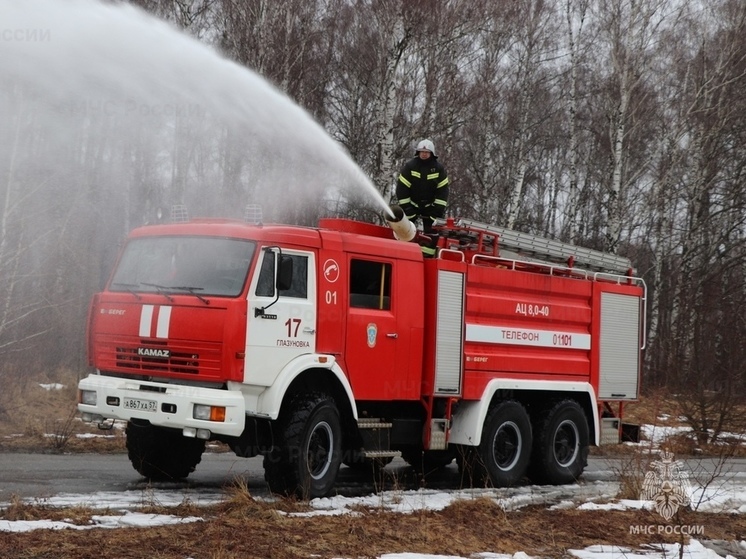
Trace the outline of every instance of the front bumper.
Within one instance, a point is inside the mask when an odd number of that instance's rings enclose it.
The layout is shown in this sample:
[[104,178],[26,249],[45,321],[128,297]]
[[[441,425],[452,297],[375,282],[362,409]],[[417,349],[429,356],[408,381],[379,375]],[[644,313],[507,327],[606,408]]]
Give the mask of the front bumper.
[[[208,388],[126,379],[93,374],[79,381],[78,390],[96,392],[96,405],[78,403],[78,410],[92,418],[128,420],[135,419],[146,420],[154,425],[179,429],[209,430],[210,433],[229,436],[240,436],[244,429],[246,412],[244,396],[240,391]],[[225,419],[221,421],[194,419],[194,405],[219,406],[225,408]],[[134,399],[148,404],[151,411],[124,408],[124,401]]]

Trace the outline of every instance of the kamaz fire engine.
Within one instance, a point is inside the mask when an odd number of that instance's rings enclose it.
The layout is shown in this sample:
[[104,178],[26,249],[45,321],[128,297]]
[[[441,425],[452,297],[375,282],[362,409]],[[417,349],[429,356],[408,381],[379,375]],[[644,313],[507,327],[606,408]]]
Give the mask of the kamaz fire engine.
[[437,256],[424,259],[418,241],[423,236],[398,211],[387,218],[390,227],[341,219],[322,219],[316,228],[209,219],[147,226],[132,231],[104,290],[92,299],[88,327],[89,362],[97,370],[79,383],[79,408],[83,419],[107,428],[116,420],[125,420],[128,456],[138,473],[150,479],[184,478],[198,466],[207,441],[221,441],[242,458],[263,455],[266,482],[272,491],[312,498],[332,493],[340,466],[381,465],[399,456],[417,468],[439,468],[456,461],[475,483],[506,487],[529,479],[535,483],[563,484],[577,480],[585,467],[589,446],[621,440],[623,404],[637,399],[645,325],[646,288],[628,259],[465,219],[439,220],[436,224]]

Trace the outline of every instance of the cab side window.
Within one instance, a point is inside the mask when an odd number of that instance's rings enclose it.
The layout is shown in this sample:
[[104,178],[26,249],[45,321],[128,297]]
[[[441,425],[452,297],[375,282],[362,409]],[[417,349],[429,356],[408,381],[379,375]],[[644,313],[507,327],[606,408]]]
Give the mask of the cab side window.
[[275,276],[275,252],[267,251],[263,253],[263,257],[259,277],[257,282],[256,293],[257,296],[268,297],[275,297],[275,286],[274,282]]
[[307,298],[307,287],[308,283],[307,279],[308,273],[308,256],[293,255],[289,255],[293,261],[293,269],[292,282],[290,288],[287,290],[280,290],[280,296],[282,297]]
[[[292,282],[290,288],[286,290],[280,290],[280,297],[307,298],[308,262],[308,257],[301,255],[292,255],[283,254],[284,257],[289,256],[293,261],[293,271]],[[256,289],[256,295],[264,297],[275,297],[275,263],[277,255],[276,251],[265,251],[264,253]]]
[[391,281],[392,267],[390,263],[371,261],[359,259],[352,259],[350,266],[350,306],[356,308],[362,308],[382,310],[391,310]]

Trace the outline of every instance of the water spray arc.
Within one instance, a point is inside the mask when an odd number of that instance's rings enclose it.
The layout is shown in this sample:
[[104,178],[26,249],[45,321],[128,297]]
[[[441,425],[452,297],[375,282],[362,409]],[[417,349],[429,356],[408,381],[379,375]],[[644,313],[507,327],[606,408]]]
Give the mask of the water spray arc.
[[[308,113],[257,73],[226,59],[210,47],[131,5],[85,0],[61,3],[50,0],[19,2],[0,0],[5,29],[39,29],[36,39],[3,41],[4,56],[0,58],[0,74],[9,86],[0,92],[0,109],[12,113],[16,111],[10,92],[17,90],[32,101],[23,107],[35,115],[38,125],[49,132],[62,149],[70,141],[70,131],[100,129],[94,144],[111,146],[106,157],[123,158],[128,145],[142,145],[158,151],[158,164],[148,181],[157,182],[167,207],[181,201],[195,208],[194,200],[205,200],[204,191],[209,189],[212,200],[220,200],[222,181],[219,168],[207,179],[195,178],[195,157],[177,161],[181,153],[199,154],[199,150],[215,149],[215,155],[201,157],[206,161],[218,161],[234,156],[243,174],[232,178],[232,189],[244,189],[258,198],[252,201],[268,206],[267,198],[275,198],[275,205],[318,200],[332,186],[346,196],[361,194],[385,211],[387,206],[376,187],[342,147]],[[61,159],[51,163],[57,168],[73,168],[72,161]],[[227,134],[232,141],[222,141]],[[236,207],[233,200],[226,207]]]

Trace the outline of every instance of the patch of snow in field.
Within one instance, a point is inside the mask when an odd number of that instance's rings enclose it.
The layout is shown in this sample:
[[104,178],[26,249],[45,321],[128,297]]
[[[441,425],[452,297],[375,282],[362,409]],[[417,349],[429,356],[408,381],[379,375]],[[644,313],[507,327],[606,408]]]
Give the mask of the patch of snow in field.
[[[90,494],[61,493],[54,496],[42,499],[28,499],[23,502],[30,504],[35,504],[58,508],[75,507],[87,507],[95,510],[110,509],[128,511],[146,506],[176,507],[186,502],[200,506],[207,506],[222,502],[225,498],[225,494],[220,492],[203,492],[193,494],[164,490],[157,490],[137,491],[130,490],[119,492],[101,492]],[[0,508],[9,505],[0,503]]]
[[55,390],[60,390],[65,388],[65,385],[58,383],[39,383],[39,386],[44,389],[48,391]]
[[491,499],[504,510],[516,510],[531,505],[552,505],[557,502],[573,503],[573,507],[588,500],[605,500],[612,499],[619,489],[618,482],[593,482],[559,486],[530,486],[495,489],[466,489],[446,492],[426,489],[382,492],[378,494],[361,497],[350,497],[338,496],[314,499],[309,503],[314,510],[308,512],[290,513],[291,516],[308,516],[336,514],[344,514],[361,507],[377,509],[400,513],[410,513],[422,510],[441,510],[458,501],[466,501],[478,499]]
[[89,433],[82,433],[76,434],[76,438],[82,439],[86,439],[103,438],[103,439],[110,438],[117,438],[117,435],[108,434],[104,435],[105,434]]
[[670,437],[684,433],[692,432],[690,427],[676,426],[666,426],[645,424],[640,426],[640,433],[646,439],[653,442],[655,444],[660,444]]
[[26,532],[38,529],[49,529],[56,530],[65,529],[84,530],[94,528],[146,527],[162,526],[166,525],[181,524],[203,521],[202,517],[181,517],[172,515],[148,514],[127,511],[120,515],[94,515],[91,519],[91,524],[85,525],[77,525],[72,522],[62,521],[37,520],[33,521],[12,521],[0,520],[0,531],[13,532]]

